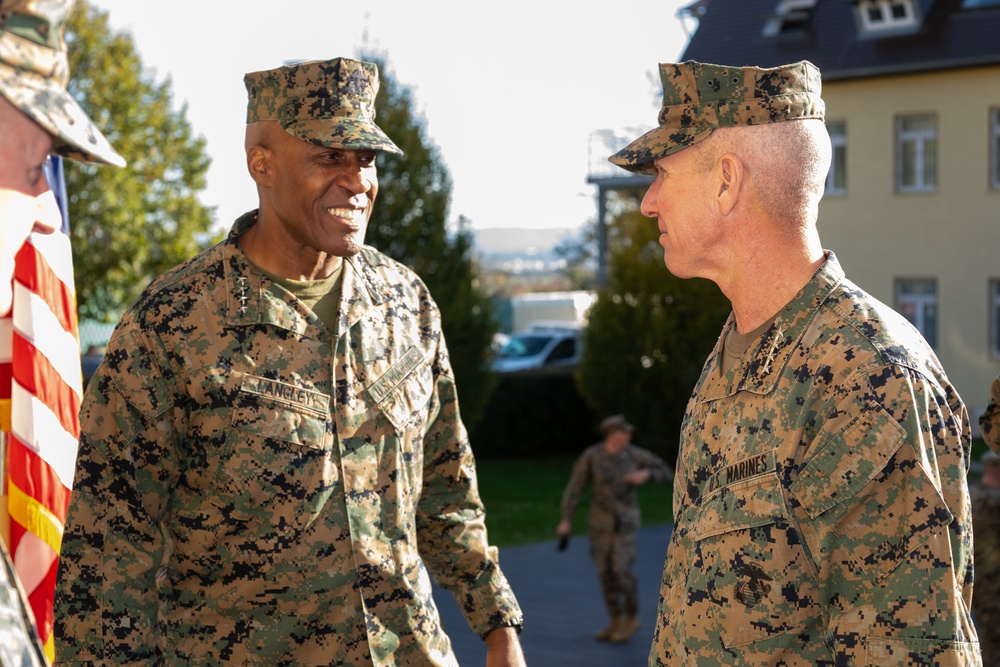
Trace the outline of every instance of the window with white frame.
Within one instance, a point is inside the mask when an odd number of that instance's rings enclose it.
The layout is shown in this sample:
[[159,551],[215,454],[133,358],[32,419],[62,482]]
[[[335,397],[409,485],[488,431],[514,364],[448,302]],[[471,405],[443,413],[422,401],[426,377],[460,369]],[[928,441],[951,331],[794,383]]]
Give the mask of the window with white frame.
[[991,279],[990,284],[990,346],[993,359],[1000,359],[1000,279]]
[[938,308],[937,283],[935,279],[919,278],[921,279],[896,279],[896,310],[914,325],[927,341],[933,349],[937,350],[937,332]]
[[991,137],[990,146],[990,184],[993,189],[1000,189],[1000,109],[991,109],[990,114]]
[[774,37],[784,33],[788,33],[806,29],[811,21],[812,13],[817,0],[778,0],[774,13],[765,23],[762,33],[763,37]]
[[918,27],[918,15],[913,0],[859,0],[856,6],[862,29],[866,32],[877,32]]
[[846,121],[827,121],[827,128],[831,142],[832,152],[830,169],[826,180],[825,195],[842,195],[847,193],[846,168],[846,152],[847,148]]
[[937,120],[933,113],[898,117],[896,130],[897,174],[897,189],[901,192],[922,192],[935,191],[937,187],[938,144],[937,135]]

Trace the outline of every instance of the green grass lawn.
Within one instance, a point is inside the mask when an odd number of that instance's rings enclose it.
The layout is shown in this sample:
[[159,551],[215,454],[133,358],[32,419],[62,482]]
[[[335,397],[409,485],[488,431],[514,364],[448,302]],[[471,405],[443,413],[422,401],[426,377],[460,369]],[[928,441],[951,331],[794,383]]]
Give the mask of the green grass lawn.
[[[491,543],[502,547],[556,539],[555,528],[560,519],[560,502],[565,485],[568,481],[574,457],[560,457],[543,459],[503,460],[485,459],[477,462],[480,492],[486,507],[486,521]],[[672,522],[672,481],[660,484],[648,483],[638,490],[644,526]],[[585,494],[574,520],[574,535],[585,535],[589,495]],[[977,461],[986,448],[981,438],[973,441],[972,461]],[[979,473],[973,472],[969,482],[977,481]]]
[[[508,460],[485,459],[477,462],[480,492],[486,508],[486,521],[491,543],[502,547],[556,539],[555,528],[560,519],[560,505],[562,494],[571,472],[574,457],[540,459]],[[672,482],[660,483],[648,483],[639,488],[639,497],[644,526],[671,522]],[[586,535],[586,518],[590,495],[585,495],[576,513],[574,523],[574,535]]]

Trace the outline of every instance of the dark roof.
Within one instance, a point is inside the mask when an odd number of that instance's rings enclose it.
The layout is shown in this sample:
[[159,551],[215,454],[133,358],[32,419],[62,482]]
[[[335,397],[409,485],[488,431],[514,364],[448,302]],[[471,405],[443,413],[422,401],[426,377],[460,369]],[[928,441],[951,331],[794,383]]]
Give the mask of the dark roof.
[[807,59],[819,67],[825,80],[845,79],[956,68],[1000,63],[1000,4],[962,9],[963,0],[916,0],[924,12],[921,26],[911,34],[875,36],[861,34],[855,19],[855,2],[851,0],[819,0],[796,27],[771,37],[764,36],[764,26],[775,14],[780,0],[709,0],[701,5],[699,23],[681,59],[737,66],[750,65],[770,67]]

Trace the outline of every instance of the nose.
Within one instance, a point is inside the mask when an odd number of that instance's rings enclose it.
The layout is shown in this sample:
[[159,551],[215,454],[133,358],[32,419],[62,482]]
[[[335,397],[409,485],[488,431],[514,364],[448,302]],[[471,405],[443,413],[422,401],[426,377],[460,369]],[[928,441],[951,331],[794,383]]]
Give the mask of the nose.
[[355,195],[367,193],[373,188],[373,178],[374,170],[361,162],[357,155],[352,155],[350,159],[346,161],[338,176],[337,181],[339,185]]
[[653,183],[649,187],[642,200],[640,208],[641,213],[648,217],[654,218],[658,217],[657,202],[658,197],[661,186],[661,177],[657,176]]
[[369,191],[372,187],[371,182],[364,170],[356,167],[348,167],[342,171],[338,179],[338,183],[344,188],[354,194],[362,194]]

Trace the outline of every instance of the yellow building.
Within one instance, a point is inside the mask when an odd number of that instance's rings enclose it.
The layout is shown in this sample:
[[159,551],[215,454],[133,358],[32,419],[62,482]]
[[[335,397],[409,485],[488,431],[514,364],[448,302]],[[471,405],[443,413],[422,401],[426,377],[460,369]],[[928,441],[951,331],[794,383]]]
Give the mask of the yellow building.
[[700,21],[682,59],[738,65],[772,66],[808,59],[822,70],[826,118],[834,150],[834,161],[820,208],[819,231],[825,247],[834,250],[851,280],[907,317],[925,334],[967,405],[977,434],[977,418],[987,402],[990,384],[1000,369],[1000,0],[701,0],[688,8]]

